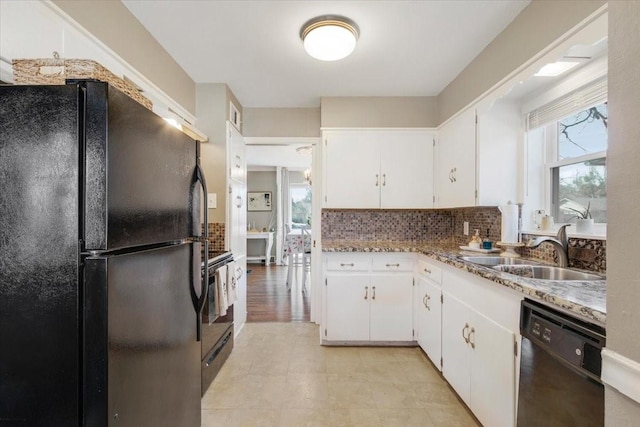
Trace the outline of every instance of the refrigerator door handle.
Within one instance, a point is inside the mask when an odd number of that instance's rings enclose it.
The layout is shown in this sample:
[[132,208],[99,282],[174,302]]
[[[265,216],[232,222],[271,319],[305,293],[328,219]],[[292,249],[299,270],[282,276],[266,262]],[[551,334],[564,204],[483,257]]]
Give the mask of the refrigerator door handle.
[[201,324],[200,317],[206,300],[208,295],[208,277],[209,273],[208,268],[209,243],[208,238],[208,206],[206,181],[202,170],[200,166],[199,157],[198,158],[195,171],[196,177],[196,181],[200,182],[204,195],[204,201],[203,234],[202,238],[204,246],[204,271],[201,278],[201,292],[198,300],[196,309],[197,311],[197,341],[201,341]]

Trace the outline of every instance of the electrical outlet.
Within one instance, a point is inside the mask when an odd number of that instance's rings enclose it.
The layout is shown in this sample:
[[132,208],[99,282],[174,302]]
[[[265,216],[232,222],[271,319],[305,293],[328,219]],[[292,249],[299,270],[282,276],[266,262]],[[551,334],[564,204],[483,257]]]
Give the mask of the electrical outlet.
[[469,223],[468,221],[464,221],[463,224],[463,234],[466,236],[470,235],[469,234]]

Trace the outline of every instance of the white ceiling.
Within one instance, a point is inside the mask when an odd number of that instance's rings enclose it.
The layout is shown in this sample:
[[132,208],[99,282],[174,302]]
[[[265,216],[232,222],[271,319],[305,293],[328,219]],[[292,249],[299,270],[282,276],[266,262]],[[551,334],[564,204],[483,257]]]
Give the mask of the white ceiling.
[[[319,107],[320,96],[434,96],[440,93],[517,15],[530,2],[521,0],[375,1],[324,1],[302,0],[278,1],[257,0],[235,1],[175,1],[123,0],[125,5],[184,69],[196,83],[227,83],[244,107]],[[299,35],[300,27],[310,18],[327,14],[339,14],[353,19],[360,28],[360,38],[354,53],[346,59],[335,62],[322,62],[309,57],[304,51]]]

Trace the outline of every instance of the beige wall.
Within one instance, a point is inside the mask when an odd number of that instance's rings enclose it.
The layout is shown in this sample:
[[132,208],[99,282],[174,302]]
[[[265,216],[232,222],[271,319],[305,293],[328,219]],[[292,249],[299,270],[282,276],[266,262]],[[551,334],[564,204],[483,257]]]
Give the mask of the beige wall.
[[320,108],[245,108],[243,122],[244,123],[243,134],[246,137],[320,137]]
[[[248,172],[247,177],[247,192],[268,191],[272,192],[272,210],[265,212],[247,212],[247,220],[250,225],[260,230],[271,227],[275,229],[276,225],[277,212],[279,208],[279,201],[277,197],[277,193],[276,170],[272,171],[256,171]],[[247,240],[247,255],[252,256],[259,256],[264,255],[265,247],[265,240]],[[275,241],[271,253],[275,260],[276,253]]]
[[[628,230],[634,230],[640,216],[640,167],[640,123],[637,118],[640,105],[640,27],[640,1],[614,1],[609,4],[609,119],[608,178],[608,221],[607,262],[608,266],[607,281],[607,347],[625,357],[640,362],[640,335],[637,330],[640,323],[640,278],[637,267],[637,236]],[[612,388],[606,388],[606,426],[640,426],[640,405],[622,395]]]
[[120,1],[112,0],[105,1],[53,0],[53,3],[101,41],[188,111],[194,115],[196,111],[195,83]]
[[436,127],[438,123],[438,106],[436,97],[322,97],[321,102],[321,127],[398,127],[402,128],[421,127]]
[[607,2],[602,0],[567,1],[563,0],[548,1],[544,0],[533,0],[461,73],[438,95],[439,125],[476,99],[503,79],[581,22]]
[[209,222],[225,222],[226,216],[226,180],[227,174],[226,155],[226,122],[229,111],[228,85],[224,84],[198,84],[196,88],[196,127],[206,134],[209,138],[209,142],[201,144],[201,164],[207,181],[208,191],[217,194],[217,209],[209,209]]

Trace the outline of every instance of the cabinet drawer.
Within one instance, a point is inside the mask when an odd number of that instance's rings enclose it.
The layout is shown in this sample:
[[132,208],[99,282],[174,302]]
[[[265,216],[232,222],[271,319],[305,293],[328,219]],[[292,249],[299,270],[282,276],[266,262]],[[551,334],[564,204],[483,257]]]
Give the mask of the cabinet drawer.
[[347,258],[343,259],[329,259],[327,262],[327,271],[358,271],[360,272],[365,271],[369,271],[370,265],[370,259],[350,259]]
[[383,259],[379,260],[374,258],[373,263],[373,271],[401,271],[405,272],[408,271],[412,271],[414,267],[414,260],[408,259]]
[[442,279],[442,272],[441,268],[423,260],[418,260],[418,273],[429,278],[431,280],[441,285]]

